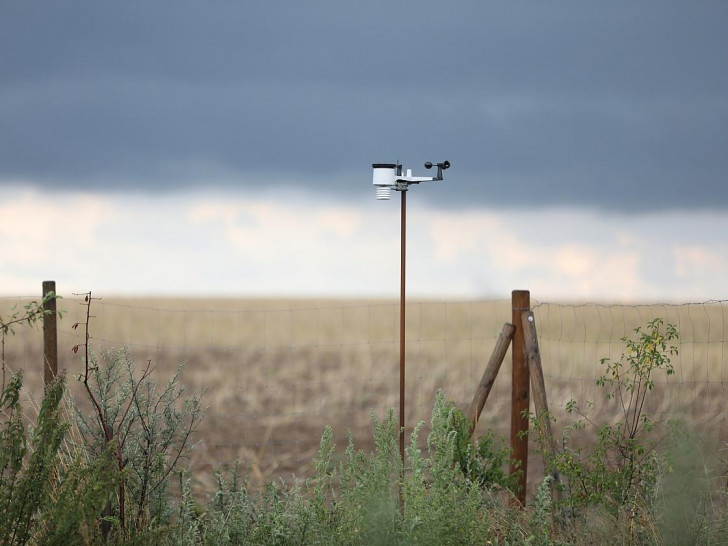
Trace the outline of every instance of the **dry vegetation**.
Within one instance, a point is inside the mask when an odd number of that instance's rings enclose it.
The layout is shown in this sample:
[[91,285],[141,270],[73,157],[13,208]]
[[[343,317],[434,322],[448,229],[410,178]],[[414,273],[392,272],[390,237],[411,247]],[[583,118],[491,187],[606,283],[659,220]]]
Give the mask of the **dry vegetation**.
[[[140,367],[151,359],[157,381],[166,382],[180,362],[187,362],[182,381],[192,389],[204,390],[208,414],[202,425],[191,468],[201,490],[212,488],[212,469],[240,459],[254,486],[279,476],[306,475],[325,425],[332,425],[339,452],[345,447],[348,428],[363,448],[371,441],[370,410],[381,416],[387,408],[398,406],[398,304],[390,301],[125,299],[105,298],[92,304],[91,348],[128,346]],[[622,352],[621,338],[656,316],[676,325],[680,334],[680,355],[673,360],[677,374],[669,379],[657,376],[657,393],[648,411],[657,417],[687,416],[714,441],[728,441],[723,399],[728,376],[728,327],[724,303],[711,304],[634,306],[534,304],[550,406],[555,415],[557,432],[566,419],[563,409],[567,400],[602,400],[593,383],[600,371],[600,358],[618,359]],[[418,302],[407,305],[407,425],[429,417],[436,390],[441,389],[462,408],[467,407],[503,323],[510,320],[510,301],[478,302]],[[38,397],[42,391],[42,338],[40,332],[19,327],[17,335],[6,339],[5,356],[9,369],[25,368],[28,393]],[[82,298],[67,296],[57,306],[67,312],[59,323],[59,365],[72,375],[80,373],[83,361],[70,348],[82,341],[82,333],[71,326],[83,318]],[[510,361],[507,357],[477,429],[491,428],[507,435],[510,424]],[[0,313],[5,317],[10,307],[24,300],[3,297],[0,301]],[[610,418],[610,405],[599,403],[604,418]],[[536,475],[538,460],[531,467]]]

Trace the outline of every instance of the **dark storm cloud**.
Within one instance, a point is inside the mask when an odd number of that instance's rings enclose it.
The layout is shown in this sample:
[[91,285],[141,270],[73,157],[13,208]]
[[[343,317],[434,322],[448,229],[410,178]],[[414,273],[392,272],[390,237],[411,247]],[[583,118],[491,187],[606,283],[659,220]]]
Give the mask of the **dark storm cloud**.
[[300,180],[314,190],[359,191],[368,180],[370,163],[397,159],[417,170],[423,160],[450,159],[458,188],[438,186],[422,197],[453,205],[572,204],[635,210],[676,207],[728,207],[728,70],[728,3],[646,2],[501,4],[485,2],[436,3],[432,2],[68,2],[59,3],[4,2],[0,19],[0,181],[29,181],[52,187],[117,189],[130,187],[162,191],[200,183],[240,186],[267,172],[266,182]]

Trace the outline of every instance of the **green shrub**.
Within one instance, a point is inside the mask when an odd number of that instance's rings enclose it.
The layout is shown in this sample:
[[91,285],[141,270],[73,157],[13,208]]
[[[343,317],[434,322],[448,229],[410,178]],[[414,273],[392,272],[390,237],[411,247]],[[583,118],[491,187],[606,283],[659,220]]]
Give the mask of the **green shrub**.
[[402,471],[401,461],[398,449],[398,432],[394,412],[390,410],[383,421],[379,421],[372,413],[374,450],[371,454],[355,450],[353,437],[349,434],[349,442],[345,452],[345,457],[339,466],[340,500],[336,505],[337,536],[348,543],[363,544],[380,544],[396,542],[399,516],[398,486]]
[[[635,339],[621,338],[626,350],[619,360],[601,359],[606,370],[595,382],[604,389],[606,401],[615,401],[620,412],[620,418],[615,424],[594,422],[588,414],[594,403],[588,402],[584,408],[572,400],[565,406],[568,413],[577,416],[577,420],[565,428],[562,441],[563,449],[553,456],[545,445],[541,446],[549,467],[558,471],[564,477],[563,486],[565,495],[560,503],[569,522],[605,509],[605,517],[624,522],[632,538],[643,532],[653,538],[656,531],[654,506],[658,483],[663,473],[665,464],[664,456],[655,449],[668,432],[663,423],[655,423],[644,409],[646,398],[654,387],[653,374],[660,369],[669,376],[674,373],[670,357],[676,354],[677,329],[672,325],[663,326],[663,320],[658,318],[648,323],[646,330],[635,328]],[[589,448],[575,447],[571,439],[573,431],[592,431],[595,436],[595,444]]]
[[[249,533],[252,525],[254,513],[254,504],[245,482],[240,478],[240,464],[236,462],[226,478],[225,473],[219,469],[216,473],[216,480],[217,488],[209,504],[208,509],[203,520],[202,537],[205,544],[227,545],[232,544],[243,544],[249,541]],[[196,511],[191,511],[188,504],[187,514],[195,514],[190,519],[197,519]]]
[[[134,363],[126,348],[104,350],[99,355],[88,353],[88,376],[86,381],[89,397],[97,411],[87,413],[76,407],[76,421],[90,456],[95,459],[108,450],[111,443],[115,445],[116,465],[121,474],[119,492],[111,498],[107,513],[118,518],[122,531],[128,524],[131,530],[140,531],[169,523],[171,513],[167,491],[170,477],[194,446],[191,437],[204,415],[198,392],[187,398],[184,386],[180,385],[182,364],[166,385],[160,388],[149,377],[149,363],[140,376],[135,372]],[[109,521],[116,522],[113,516]]]
[[[415,428],[407,451],[408,471],[403,484],[404,508],[402,513],[401,534],[403,544],[471,544],[479,541],[488,534],[489,522],[480,481],[471,479],[463,470],[460,459],[463,437],[470,446],[466,423],[459,431],[455,426],[462,415],[439,391],[433,407],[430,432],[427,441],[427,457],[423,457],[418,447],[418,433],[422,425]],[[469,456],[471,451],[464,450]]]
[[37,417],[37,425],[28,433],[23,424],[24,416],[19,402],[22,385],[22,372],[11,378],[0,399],[3,417],[0,435],[0,544],[4,545],[32,543],[65,545],[70,544],[93,543],[98,539],[98,520],[109,490],[116,483],[116,476],[108,471],[109,451],[102,453],[98,459],[88,460],[82,451],[74,455],[63,452],[62,445],[70,427],[62,404],[66,384],[64,375],[60,375],[48,387]]
[[[374,449],[369,452],[356,449],[351,434],[342,460],[335,465],[333,435],[329,426],[324,431],[317,454],[313,460],[314,475],[304,481],[272,482],[259,494],[249,492],[239,477],[237,465],[229,475],[217,472],[217,489],[203,514],[197,512],[186,488],[172,535],[176,544],[192,544],[197,540],[205,544],[314,544],[318,545],[421,544],[474,544],[494,535],[492,524],[499,511],[504,514],[512,509],[498,506],[498,501],[475,481],[468,478],[455,460],[458,433],[451,428],[454,406],[440,393],[435,401],[425,454],[418,448],[418,438],[423,422],[417,426],[407,447],[407,466],[403,469],[398,449],[397,421],[390,410],[382,421],[372,416]],[[519,527],[518,519],[502,515],[506,536],[517,542],[527,537],[527,532]]]
[[0,399],[3,416],[2,430],[0,430],[0,544],[25,544],[36,530],[39,516],[49,506],[51,479],[58,463],[58,450],[69,425],[62,420],[60,405],[63,398],[65,380],[62,375],[49,385],[38,415],[37,424],[32,431],[29,439],[23,423],[23,415],[19,400],[23,382],[22,371],[11,377]]
[[41,544],[62,546],[76,544],[92,544],[102,541],[99,524],[101,514],[110,492],[117,486],[119,477],[113,466],[114,445],[98,457],[89,459],[84,450],[74,454],[61,452],[61,462],[57,468],[57,472],[50,495],[50,502],[42,517],[42,528],[35,542]]
[[[438,429],[437,436],[442,437],[452,434],[454,438],[454,448],[453,459],[459,466],[464,476],[482,487],[500,487],[515,492],[518,485],[519,473],[509,475],[505,470],[511,461],[511,451],[502,437],[497,436],[493,431],[489,430],[474,442],[470,438],[469,432],[470,422],[464,412],[458,409],[452,401],[446,401],[442,393],[438,391],[433,410],[433,430]],[[434,419],[436,412],[438,417]]]

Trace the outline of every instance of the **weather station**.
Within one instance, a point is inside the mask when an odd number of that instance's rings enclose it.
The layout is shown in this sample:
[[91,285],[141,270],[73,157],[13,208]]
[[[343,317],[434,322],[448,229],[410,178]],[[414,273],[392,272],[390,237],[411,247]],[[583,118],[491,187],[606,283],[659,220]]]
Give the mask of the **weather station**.
[[436,166],[437,170],[436,176],[413,176],[411,168],[403,175],[402,165],[398,163],[380,163],[372,164],[373,172],[373,184],[376,189],[376,200],[389,200],[393,189],[401,193],[401,261],[400,280],[399,365],[400,410],[399,415],[399,446],[400,456],[404,465],[405,453],[405,335],[406,251],[406,197],[409,186],[426,182],[435,182],[443,180],[443,171],[450,167],[449,160],[434,164],[428,161],[423,166],[429,170]]

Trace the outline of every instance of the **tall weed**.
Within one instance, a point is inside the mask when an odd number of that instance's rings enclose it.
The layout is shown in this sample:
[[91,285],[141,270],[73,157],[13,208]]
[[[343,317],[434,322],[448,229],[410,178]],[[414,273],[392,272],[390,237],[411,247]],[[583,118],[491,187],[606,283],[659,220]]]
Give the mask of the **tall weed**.
[[23,423],[23,415],[19,400],[22,383],[22,371],[12,376],[0,399],[4,420],[0,436],[0,544],[25,544],[35,531],[40,517],[49,506],[52,478],[58,463],[58,451],[69,425],[63,421],[60,407],[63,397],[66,377],[60,376],[49,385],[38,415],[37,423],[28,436]]
[[2,410],[2,429],[0,433],[0,545],[35,543],[59,545],[93,543],[98,540],[98,519],[109,492],[116,482],[117,476],[109,470],[110,451],[102,453],[99,458],[88,459],[83,451],[73,454],[63,452],[62,445],[70,427],[63,404],[66,382],[65,375],[60,375],[47,387],[45,397],[38,412],[36,425],[28,432],[22,422],[29,417],[24,415],[19,401],[22,384],[22,372],[11,378],[0,399]]

